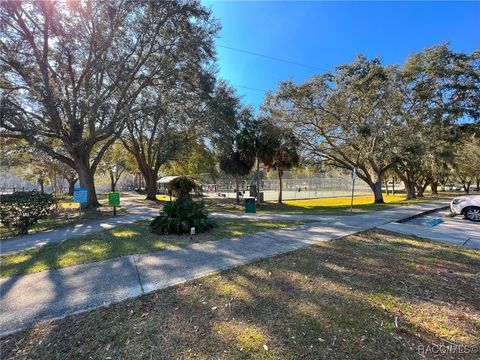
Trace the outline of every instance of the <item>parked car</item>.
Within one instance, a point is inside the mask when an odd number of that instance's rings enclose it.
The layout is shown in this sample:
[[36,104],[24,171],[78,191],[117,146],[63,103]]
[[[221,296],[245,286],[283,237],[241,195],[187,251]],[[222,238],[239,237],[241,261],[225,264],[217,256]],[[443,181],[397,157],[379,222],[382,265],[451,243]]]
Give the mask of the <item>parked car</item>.
[[451,201],[450,206],[451,213],[463,215],[466,219],[477,222],[480,222],[480,195],[468,195],[456,197]]

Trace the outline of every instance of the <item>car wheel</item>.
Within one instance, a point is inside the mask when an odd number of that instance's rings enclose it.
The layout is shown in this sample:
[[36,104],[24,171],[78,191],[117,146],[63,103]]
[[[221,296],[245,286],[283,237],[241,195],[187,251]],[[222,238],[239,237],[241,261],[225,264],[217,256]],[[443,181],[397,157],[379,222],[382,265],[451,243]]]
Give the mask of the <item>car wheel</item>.
[[480,222],[480,207],[469,207],[464,210],[464,214],[465,218],[471,221]]

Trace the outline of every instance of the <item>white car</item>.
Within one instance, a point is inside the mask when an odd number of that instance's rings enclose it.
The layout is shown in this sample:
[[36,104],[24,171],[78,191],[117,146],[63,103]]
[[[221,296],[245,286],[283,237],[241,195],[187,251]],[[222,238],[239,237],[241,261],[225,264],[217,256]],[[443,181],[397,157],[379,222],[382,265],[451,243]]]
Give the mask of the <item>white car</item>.
[[468,195],[456,197],[451,201],[450,206],[451,213],[464,215],[466,219],[477,222],[480,222],[480,195]]

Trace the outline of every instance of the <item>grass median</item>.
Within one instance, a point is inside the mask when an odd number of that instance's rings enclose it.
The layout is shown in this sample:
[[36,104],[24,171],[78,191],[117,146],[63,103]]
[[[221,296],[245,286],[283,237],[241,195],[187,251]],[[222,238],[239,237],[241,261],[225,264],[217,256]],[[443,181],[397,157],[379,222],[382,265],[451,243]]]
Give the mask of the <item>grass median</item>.
[[[384,195],[385,204],[374,204],[374,200],[373,196],[355,196],[354,201],[353,212],[350,211],[351,197],[338,197],[294,200],[284,200],[282,204],[271,202],[267,202],[257,205],[257,212],[267,214],[297,214],[320,215],[344,215],[357,214],[381,210],[418,203],[433,201],[446,198],[441,196],[425,196],[427,197],[411,200],[406,200],[405,194],[400,194],[396,195]],[[217,199],[211,198],[206,200],[207,206],[210,212],[240,212],[244,211],[244,206],[236,204],[235,199]]]
[[[1,339],[3,357],[24,359],[31,358],[191,359],[416,359],[439,356],[425,351],[434,345],[452,348],[456,345],[480,346],[480,310],[478,301],[480,252],[381,231],[368,231],[241,267],[86,313],[57,321],[39,324],[30,329]],[[449,358],[478,359],[478,353],[450,354],[442,356]]]
[[78,264],[93,262],[126,255],[157,251],[178,246],[183,246],[193,243],[245,235],[247,234],[299,225],[306,222],[300,221],[241,220],[230,220],[218,219],[219,226],[209,232],[193,236],[185,235],[158,235],[150,232],[149,221],[142,221],[100,232],[75,238],[59,243],[53,243],[38,248],[0,257],[0,277],[7,277],[37,272],[50,269],[55,269]]

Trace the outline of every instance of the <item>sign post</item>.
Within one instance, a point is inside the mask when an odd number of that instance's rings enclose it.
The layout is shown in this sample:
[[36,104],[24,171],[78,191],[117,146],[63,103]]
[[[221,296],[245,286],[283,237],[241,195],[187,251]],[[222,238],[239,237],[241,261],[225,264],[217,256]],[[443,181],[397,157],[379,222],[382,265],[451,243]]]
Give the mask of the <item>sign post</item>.
[[120,205],[120,193],[118,192],[110,192],[109,195],[109,206],[112,206],[113,208],[113,213],[115,217],[116,215],[116,207]]
[[354,196],[355,180],[357,176],[358,170],[357,166],[356,168],[355,166],[352,171],[352,188],[351,199],[351,203],[350,212],[353,212],[353,202]]
[[82,205],[88,202],[88,190],[85,188],[75,188],[74,191],[74,196],[73,201],[80,204],[79,209],[79,216],[81,219],[82,209]]

